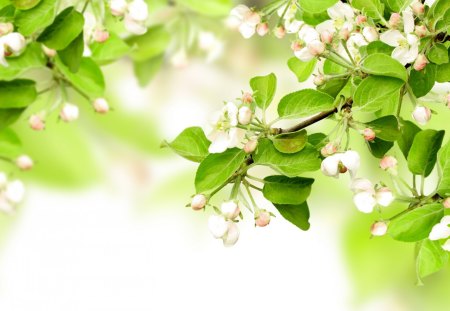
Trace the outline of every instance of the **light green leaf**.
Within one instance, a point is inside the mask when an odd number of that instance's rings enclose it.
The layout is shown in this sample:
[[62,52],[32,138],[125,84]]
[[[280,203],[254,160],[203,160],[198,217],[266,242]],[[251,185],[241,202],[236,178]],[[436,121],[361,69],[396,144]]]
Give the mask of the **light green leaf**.
[[191,127],[187,128],[176,137],[174,141],[170,142],[163,142],[162,147],[168,147],[181,156],[189,160],[196,162],[200,162],[204,160],[209,153],[208,150],[210,142],[205,135],[203,131],[200,127]]
[[104,43],[95,42],[90,45],[90,48],[92,53],[92,57],[97,63],[102,64],[106,64],[118,59],[126,55],[130,51],[130,47],[118,36],[114,33],[110,33],[110,37]]
[[140,86],[145,86],[151,81],[163,64],[164,59],[164,55],[163,54],[147,60],[138,62],[137,60],[133,62],[134,73],[138,80]]
[[224,183],[237,171],[242,164],[246,156],[245,151],[235,148],[229,149],[222,153],[208,155],[200,164],[197,171],[195,179],[195,185],[197,193],[206,193],[212,191]]
[[329,17],[327,11],[320,12],[318,13],[313,13],[299,10],[296,15],[298,19],[302,20],[307,24],[313,26],[315,26],[329,19]]
[[163,53],[166,49],[170,41],[170,35],[165,28],[164,25],[156,25],[149,28],[146,33],[140,36],[136,36],[128,38],[126,41],[127,44],[133,48],[130,54],[131,58],[135,61],[144,61],[150,59]]
[[19,32],[25,36],[31,35],[37,31],[43,29],[48,26],[52,23],[56,15],[56,0],[42,0],[37,6],[29,10],[25,11],[21,11],[17,12],[15,19],[15,24]]
[[285,118],[298,118],[312,115],[316,113],[332,109],[334,108],[334,98],[322,92],[311,89],[304,89],[287,95],[282,98],[278,106],[278,113],[280,117]]
[[383,0],[384,3],[389,7],[390,11],[395,12],[401,12],[413,1],[411,0]]
[[408,82],[413,92],[416,97],[420,97],[424,96],[430,92],[434,85],[436,78],[436,65],[429,63],[425,68],[420,71],[415,71],[417,70],[412,69],[410,73],[410,77]]
[[22,154],[22,149],[21,142],[19,138],[13,130],[9,128],[7,128],[0,131],[0,156],[12,159],[14,159]]
[[417,126],[417,125],[410,121],[401,120],[401,136],[398,138],[397,143],[403,154],[405,158],[405,160],[408,156],[408,154],[414,140],[415,135],[419,132],[422,130]]
[[326,58],[323,64],[323,73],[328,75],[328,74],[332,75],[333,74],[341,74],[346,72],[348,70],[344,67],[339,65],[332,61]]
[[448,50],[447,49],[445,45],[441,43],[437,43],[428,51],[427,56],[428,60],[438,65],[444,64],[449,62]]
[[58,54],[61,60],[69,69],[72,73],[76,73],[80,66],[83,54],[84,46],[83,32],[81,32],[76,39],[71,42],[65,49],[58,51]]
[[353,0],[352,2],[352,6],[357,9],[363,11],[363,12],[366,16],[371,17],[375,19],[379,19],[384,20],[383,16],[384,12],[384,6],[381,2],[380,0]]
[[427,238],[433,226],[440,221],[444,214],[442,205],[438,203],[421,206],[391,221],[389,225],[389,234],[396,240],[407,242],[415,242]]
[[313,13],[319,13],[324,11],[332,6],[338,2],[338,0],[313,0],[315,1],[307,0],[300,0],[299,3],[300,3],[300,7],[306,11]]
[[377,54],[381,53],[385,54],[389,56],[391,55],[394,48],[381,41],[373,41],[366,46],[366,51],[368,55]]
[[190,9],[203,15],[211,16],[215,17],[222,16],[227,16],[232,8],[233,4],[232,0],[210,0],[206,1],[202,0],[176,0],[180,4],[189,7]]
[[400,97],[400,91],[404,83],[402,80],[390,77],[370,76],[360,83],[356,89],[354,97],[354,101],[353,105],[354,107],[366,112],[373,112],[379,110],[385,105],[397,105]]
[[433,241],[426,239],[419,243],[416,258],[416,273],[420,283],[421,279],[436,272],[440,270],[448,263],[449,253],[444,250],[441,246],[439,241]]
[[439,151],[438,156],[438,163],[440,167],[442,173],[442,177],[439,183],[437,193],[443,197],[450,197],[450,141]]
[[10,81],[0,81],[0,108],[18,108],[25,107],[29,105],[35,100],[37,96],[37,92],[35,86],[35,81],[22,79],[18,79]]
[[11,2],[17,9],[22,10],[28,10],[34,7],[40,3],[42,1],[40,0],[11,0]]
[[290,204],[297,205],[305,202],[309,195],[311,191],[311,187],[315,179],[310,178],[306,178],[298,177],[291,178],[281,175],[275,175],[273,176],[267,176],[264,180],[263,194],[266,199],[275,204]]
[[449,82],[450,80],[450,63],[445,64],[439,65],[437,67],[436,78],[436,82],[444,83],[445,82]]
[[28,70],[45,66],[46,62],[46,59],[42,51],[39,43],[30,43],[22,54],[16,57],[8,57],[8,67],[2,67],[0,71],[0,80],[11,80],[22,74]]
[[308,62],[304,62],[300,60],[296,57],[293,57],[288,60],[288,66],[291,71],[296,75],[298,82],[303,82],[307,80],[313,72],[316,65],[317,61],[315,58]]
[[334,78],[330,79],[324,84],[316,88],[318,90],[329,95],[334,98],[337,97],[346,86],[349,80],[348,78]]
[[272,73],[266,76],[261,76],[253,77],[250,81],[250,85],[253,91],[256,104],[263,110],[267,109],[272,101],[276,91],[277,83],[276,75]]
[[407,159],[408,163],[408,168],[413,174],[422,175],[426,177],[430,174],[434,167],[437,159],[437,154],[441,146],[445,131],[439,131],[428,129],[420,132],[415,135],[412,145],[409,151]]
[[380,53],[376,53],[368,56],[364,61],[362,67],[363,71],[370,74],[383,76],[387,76],[400,79],[406,82],[408,80],[408,76],[405,67],[400,63],[396,60],[389,56],[385,54]]
[[0,131],[17,121],[20,116],[26,108],[12,108],[10,109],[0,109]]
[[308,230],[310,227],[309,219],[310,215],[309,209],[306,201],[301,204],[297,205],[281,204],[274,204],[275,207],[282,216],[284,218],[296,226],[300,229],[304,231]]
[[374,120],[366,123],[367,126],[375,131],[377,137],[385,141],[395,141],[399,138],[401,134],[396,116],[389,115]]
[[290,133],[280,134],[273,137],[272,140],[274,147],[279,151],[283,153],[294,153],[298,152],[303,149],[306,145],[308,139],[306,130],[301,130],[296,132]]

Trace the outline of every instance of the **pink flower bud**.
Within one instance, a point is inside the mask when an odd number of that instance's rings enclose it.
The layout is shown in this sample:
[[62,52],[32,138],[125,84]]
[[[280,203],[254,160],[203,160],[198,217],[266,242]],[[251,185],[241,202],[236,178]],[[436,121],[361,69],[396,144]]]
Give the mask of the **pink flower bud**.
[[56,50],[52,49],[49,48],[44,45],[42,45],[42,49],[44,53],[47,57],[52,58],[56,56],[57,52]]
[[367,17],[362,15],[358,15],[356,18],[356,24],[359,25],[363,24],[363,23],[367,22]]
[[412,4],[412,9],[414,13],[418,16],[422,15],[425,11],[425,5],[420,2],[417,1]]
[[342,28],[339,33],[339,36],[342,40],[347,41],[349,39],[350,35],[350,30],[346,28]]
[[18,167],[20,169],[24,171],[29,170],[33,167],[33,161],[29,156],[25,155],[20,155],[16,160],[16,164]]
[[416,122],[422,125],[425,125],[431,118],[431,110],[427,107],[417,105],[412,114],[412,116]]
[[316,77],[315,75],[313,82],[316,86],[320,86],[324,84],[326,81],[326,79],[324,75],[317,75]]
[[380,164],[380,168],[383,170],[389,170],[396,169],[398,162],[396,158],[392,156],[385,156],[381,159]]
[[238,115],[238,119],[239,123],[243,125],[247,125],[251,122],[253,113],[252,112],[250,108],[246,106],[241,106],[243,107],[239,108]]
[[110,5],[111,14],[115,16],[123,16],[127,9],[128,4],[127,4],[126,0],[111,0]]
[[268,23],[262,23],[258,24],[256,28],[256,31],[260,37],[264,36],[269,32],[269,28]]
[[443,201],[443,205],[445,209],[446,208],[450,209],[450,197],[448,197]]
[[330,142],[329,141],[321,150],[321,152],[322,156],[326,157],[331,155],[337,152],[338,147],[334,143]]
[[425,37],[428,33],[427,27],[424,25],[416,25],[415,28],[415,34],[420,38],[421,38]]
[[7,34],[12,32],[14,28],[13,24],[9,22],[5,23],[0,23],[0,36],[3,36]]
[[428,62],[428,61],[425,55],[423,54],[419,54],[416,59],[414,63],[413,67],[416,71],[420,71],[424,69],[426,66]]
[[45,127],[45,122],[40,116],[36,115],[32,115],[29,119],[29,124],[32,129],[36,131],[40,131],[44,129]]
[[326,48],[324,43],[318,40],[311,41],[313,42],[308,43],[308,49],[311,54],[315,56],[318,56],[322,54],[325,50],[325,48]]
[[107,101],[103,98],[98,98],[94,100],[93,105],[94,110],[98,113],[102,114],[106,114],[109,110],[109,106]]
[[255,222],[256,226],[260,227],[264,227],[268,225],[270,223],[271,217],[270,213],[268,211],[264,210],[260,210],[255,219]]
[[286,36],[286,31],[284,27],[283,26],[278,26],[274,31],[274,35],[278,38],[280,39],[284,38],[285,34]]
[[253,103],[253,97],[252,93],[246,92],[244,94],[243,92],[242,98],[242,102],[245,104],[249,104]]
[[102,43],[108,40],[109,36],[110,36],[108,31],[106,30],[104,30],[96,29],[93,34],[93,37],[94,41],[99,42],[97,43]]
[[79,114],[79,110],[77,106],[69,103],[66,103],[61,110],[59,116],[60,114],[60,118],[65,122],[70,122],[75,120],[78,119]]
[[376,137],[376,133],[370,128],[365,128],[362,132],[363,136],[366,141],[373,141]]
[[206,197],[202,194],[196,194],[192,199],[191,204],[191,208],[196,211],[201,210],[204,208],[207,202],[207,201]]
[[333,34],[326,30],[324,31],[320,34],[321,41],[326,44],[331,44],[333,40]]
[[222,203],[220,209],[222,213],[223,216],[227,219],[232,220],[236,218],[240,213],[240,209],[238,204],[234,201],[228,201]]
[[401,15],[398,13],[392,13],[391,15],[388,23],[390,27],[394,28],[398,27],[402,20]]
[[382,236],[386,234],[387,232],[388,227],[386,223],[381,221],[379,222],[375,222],[371,227],[371,234],[374,236]]
[[245,153],[249,154],[254,152],[255,151],[258,144],[258,141],[256,137],[248,140],[246,144],[245,143],[243,150],[244,148]]
[[291,43],[291,49],[295,52],[301,50],[303,47],[302,43],[298,41],[295,41]]

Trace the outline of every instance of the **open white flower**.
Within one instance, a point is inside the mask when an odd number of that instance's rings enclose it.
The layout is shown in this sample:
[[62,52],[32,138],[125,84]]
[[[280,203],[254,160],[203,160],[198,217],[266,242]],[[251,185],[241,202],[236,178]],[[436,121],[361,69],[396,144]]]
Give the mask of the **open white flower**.
[[429,239],[432,240],[436,240],[445,239],[449,237],[450,237],[450,216],[448,215],[444,216],[438,224],[434,225],[429,235]]
[[377,190],[376,190],[371,182],[368,179],[358,178],[352,181],[350,188],[355,193],[353,199],[354,203],[358,210],[364,213],[371,213],[373,209],[377,204],[385,207],[390,205],[394,199],[392,192],[387,187],[383,187]]
[[402,33],[396,29],[391,29],[385,32],[380,35],[380,40],[385,43],[396,48],[392,52],[391,56],[399,61],[403,65],[413,62],[416,58],[418,54],[419,50],[419,39],[415,34],[411,34],[414,32],[414,19],[413,15],[411,11],[402,12],[404,28],[404,33]]
[[349,32],[353,31],[355,20],[355,15],[352,7],[348,4],[338,1],[335,5],[327,9],[327,12],[331,19],[325,21],[321,23],[316,26],[316,30],[320,33],[327,31],[332,34],[343,29]]
[[234,245],[237,241],[239,237],[239,229],[237,225],[232,221],[227,221],[223,216],[217,215],[211,215],[208,221],[208,227],[210,231],[214,238],[218,239],[222,239],[224,246],[230,246]]
[[343,153],[337,153],[330,156],[324,159],[321,164],[321,169],[323,173],[327,176],[338,178],[340,173],[344,173],[348,170],[352,178],[356,175],[357,170],[359,169],[360,163],[360,157],[357,151],[349,150]]
[[325,51],[325,43],[321,42],[319,33],[312,27],[308,25],[303,25],[300,30],[298,34],[300,40],[299,44],[300,48],[294,50],[294,55],[302,61],[306,62],[321,54]]
[[245,5],[238,5],[237,7],[233,8],[231,12],[230,11],[230,16],[227,22],[230,27],[234,28],[238,28],[239,31],[244,38],[247,39],[251,37],[255,34],[256,30],[256,26],[261,22],[261,18],[259,14],[253,11]]

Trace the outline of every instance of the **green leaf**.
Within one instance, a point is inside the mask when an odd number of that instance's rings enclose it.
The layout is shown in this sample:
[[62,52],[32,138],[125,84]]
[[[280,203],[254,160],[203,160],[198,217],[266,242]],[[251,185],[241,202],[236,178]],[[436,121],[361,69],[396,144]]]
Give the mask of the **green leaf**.
[[170,148],[178,154],[183,157],[189,160],[196,162],[200,162],[204,160],[209,153],[208,150],[210,142],[205,135],[203,131],[200,127],[190,127],[181,132],[172,142],[163,142],[162,148],[166,146]]
[[164,55],[162,54],[155,57],[144,61],[136,62],[138,61],[133,62],[134,73],[138,80],[140,86],[146,86],[153,78],[161,67],[163,63],[164,59]]
[[79,69],[77,73],[72,73],[62,62],[58,56],[56,59],[56,66],[66,77],[73,85],[85,93],[93,99],[98,97],[102,97],[104,93],[105,85],[103,74],[101,70],[95,62],[90,58],[82,58]]
[[416,257],[416,271],[419,282],[423,278],[434,273],[439,271],[448,263],[449,253],[444,250],[441,246],[439,241],[433,241],[426,239],[420,243]]
[[367,73],[375,75],[386,76],[400,79],[406,82],[408,80],[408,76],[405,67],[400,63],[396,60],[389,56],[385,54],[379,53],[374,53],[376,54],[371,54],[364,60],[362,70]]
[[437,66],[436,77],[436,82],[444,83],[445,82],[449,82],[450,80],[450,63],[445,64],[439,65]]
[[411,0],[383,0],[383,1],[389,8],[391,12],[401,12],[413,1]]
[[256,104],[263,110],[267,109],[272,101],[276,91],[277,84],[277,80],[275,74],[271,73],[266,76],[261,76],[253,77],[250,81],[250,85],[253,91]]
[[322,85],[317,88],[320,91],[326,93],[331,96],[333,97],[337,97],[337,96],[343,89],[346,86],[349,79],[347,78],[332,78]]
[[310,227],[309,219],[310,215],[308,206],[306,201],[301,204],[297,205],[279,204],[274,204],[275,207],[282,216],[284,218],[296,226],[300,229],[304,231],[308,230]]
[[48,47],[57,50],[61,50],[65,48],[82,32],[84,23],[84,19],[82,14],[77,11],[72,7],[68,7],[60,13],[58,15],[50,26],[49,26],[41,33],[37,39],[38,42],[42,42],[44,44]]
[[299,3],[300,3],[300,7],[306,11],[313,13],[319,13],[324,11],[332,6],[338,2],[338,0],[313,0],[315,1],[307,0],[300,0]]
[[293,57],[288,60],[288,66],[291,71],[296,75],[298,82],[303,82],[307,80],[313,72],[316,65],[317,61],[315,58],[308,62],[304,62],[300,60],[296,57]]
[[329,17],[327,11],[325,11],[317,13],[313,13],[305,11],[300,11],[300,9],[297,15],[298,16],[300,14],[299,19],[304,21],[307,25],[315,26],[329,19]]
[[165,51],[167,47],[170,42],[170,36],[169,32],[165,29],[164,25],[156,25],[149,28],[146,33],[140,36],[134,36],[126,40],[127,44],[133,48],[130,54],[131,58],[135,61],[144,61],[155,57],[161,54]]
[[397,143],[403,154],[405,158],[405,160],[408,156],[408,154],[414,140],[414,138],[417,133],[421,131],[421,130],[417,125],[410,121],[401,120],[401,136],[398,138]]
[[380,0],[353,0],[352,2],[352,6],[357,9],[363,11],[364,15],[371,17],[375,19],[383,19],[384,10],[384,6],[381,2]]
[[46,62],[46,59],[41,49],[41,45],[38,43],[30,43],[22,54],[16,57],[8,57],[8,67],[2,67],[0,71],[0,80],[9,80],[13,79],[22,74],[28,70],[45,66]]
[[326,145],[326,143],[327,135],[323,133],[313,133],[308,136],[308,143],[315,147],[317,148],[315,149],[319,149]]
[[390,56],[391,55],[394,48],[385,43],[381,41],[373,41],[366,46],[366,50],[368,55],[377,54],[382,53]]
[[400,137],[401,133],[399,128],[399,124],[396,117],[391,115],[389,115],[374,120],[366,123],[366,125],[375,131],[377,137],[385,141],[396,141]]
[[40,0],[11,0],[11,2],[17,9],[22,10],[28,10],[34,7],[40,3],[42,1]]
[[76,39],[69,44],[65,49],[58,51],[58,54],[61,60],[69,69],[72,73],[76,73],[80,66],[83,54],[84,46],[83,32],[81,32]]
[[26,108],[13,108],[11,109],[0,109],[0,130],[4,129],[18,120],[20,116]]
[[246,156],[245,152],[237,148],[229,149],[222,153],[208,155],[200,164],[197,171],[195,179],[195,185],[197,193],[206,193],[212,191],[227,181],[239,168],[242,164]]
[[17,11],[15,19],[15,24],[19,32],[25,36],[29,36],[39,30],[43,29],[48,26],[52,23],[56,15],[56,0],[42,0],[37,6],[29,10],[25,11]]
[[273,176],[267,176],[264,180],[263,194],[266,199],[273,203],[278,204],[290,204],[297,205],[305,202],[309,195],[311,191],[311,187],[315,179],[310,178],[306,178],[298,177],[291,178],[281,175],[275,175]]
[[326,74],[341,74],[346,72],[348,70],[344,67],[339,65],[332,61],[326,58],[323,64],[323,73]]
[[373,112],[378,110],[385,105],[397,105],[400,97],[400,91],[404,83],[403,81],[395,78],[376,76],[370,76],[363,80],[358,86],[355,91],[353,107],[366,112]]
[[425,68],[420,71],[415,71],[417,70],[412,69],[410,73],[410,77],[408,82],[413,92],[416,97],[420,97],[424,96],[430,92],[434,85],[436,78],[436,65],[429,63]]
[[439,151],[438,156],[438,163],[440,167],[442,174],[442,176],[438,186],[438,194],[443,197],[450,197],[450,141],[446,143],[446,145]]
[[268,166],[289,177],[295,177],[305,172],[319,170],[321,162],[318,151],[312,146],[307,144],[302,150],[296,153],[292,154],[281,153],[274,147],[272,142],[268,139],[260,139],[256,152],[253,157],[255,164]]
[[13,130],[9,128],[7,128],[0,131],[0,156],[12,159],[14,159],[22,154],[22,149],[21,142],[19,138]]
[[35,86],[35,82],[31,80],[19,79],[9,81],[0,81],[0,108],[18,108],[25,107],[29,105],[35,100],[37,96],[37,92]]
[[430,174],[436,162],[437,158],[437,154],[441,146],[445,131],[439,131],[428,129],[420,132],[415,135],[412,145],[409,151],[407,159],[408,163],[408,168],[413,174],[422,175],[426,177]]
[[298,118],[312,115],[316,113],[332,109],[334,108],[334,98],[322,92],[311,89],[304,89],[287,95],[282,98],[278,106],[278,113],[280,117],[285,118]]
[[415,242],[427,238],[433,226],[440,221],[444,214],[442,204],[430,204],[428,205],[424,205],[398,217],[390,222],[388,233],[396,240],[407,242]]
[[283,153],[294,153],[298,152],[303,149],[306,145],[308,139],[306,130],[301,130],[296,132],[276,135],[272,139],[273,144],[275,148],[279,151]]
[[232,8],[233,4],[232,0],[210,0],[206,1],[202,0],[176,0],[180,4],[186,6],[192,10],[199,13],[203,15],[215,17],[223,16],[227,16]]
[[393,147],[394,143],[389,141],[385,141],[379,138],[376,138],[372,141],[366,141],[366,143],[372,155],[377,158],[381,158]]
[[445,45],[441,43],[437,43],[428,51],[427,56],[428,60],[438,65],[444,64],[449,62],[448,50],[447,49]]
[[102,64],[106,64],[116,60],[126,55],[130,51],[130,47],[118,36],[114,33],[111,32],[109,37],[106,41],[101,43],[97,42],[91,43],[90,47],[92,54],[91,58],[97,62],[97,63]]

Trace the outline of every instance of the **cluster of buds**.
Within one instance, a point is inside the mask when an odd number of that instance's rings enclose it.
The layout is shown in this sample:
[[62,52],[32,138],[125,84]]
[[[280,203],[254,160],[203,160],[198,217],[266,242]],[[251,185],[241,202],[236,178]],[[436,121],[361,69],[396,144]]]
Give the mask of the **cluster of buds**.
[[361,178],[357,178],[352,181],[351,188],[354,193],[353,201],[356,206],[358,210],[364,213],[371,213],[377,204],[381,206],[385,207],[390,205],[394,199],[393,193],[390,189],[386,187],[381,187],[377,188],[367,179]]
[[228,201],[222,203],[220,208],[221,214],[219,215],[211,215],[208,221],[208,227],[210,231],[214,238],[218,239],[222,239],[224,246],[231,246],[235,244],[238,240],[239,236],[239,229],[235,221],[235,219],[239,216],[240,212],[240,208],[238,203],[234,201]]
[[243,37],[247,39],[253,36],[257,31],[260,36],[264,36],[268,31],[268,26],[265,22],[260,27],[261,21],[261,15],[244,5],[239,5],[230,12],[230,15],[227,21],[228,26],[232,28],[237,28]]
[[415,121],[421,125],[426,125],[431,118],[431,111],[428,107],[417,105],[412,113],[412,117],[413,117]]
[[6,57],[19,55],[24,49],[26,47],[26,43],[25,39],[22,34],[17,32],[13,32],[14,28],[13,24],[9,23],[0,23],[0,65],[7,67],[8,65],[7,60],[6,62]]
[[22,182],[18,180],[8,181],[6,174],[0,172],[0,211],[9,214],[14,212],[15,208],[18,204],[22,202],[23,198],[24,198],[25,190],[24,186]]
[[130,1],[124,0],[110,0],[110,6],[111,14],[118,17],[124,17],[124,23],[126,30],[133,34],[140,35],[144,34],[147,30],[145,23],[148,17],[148,6],[144,0],[134,0]]

